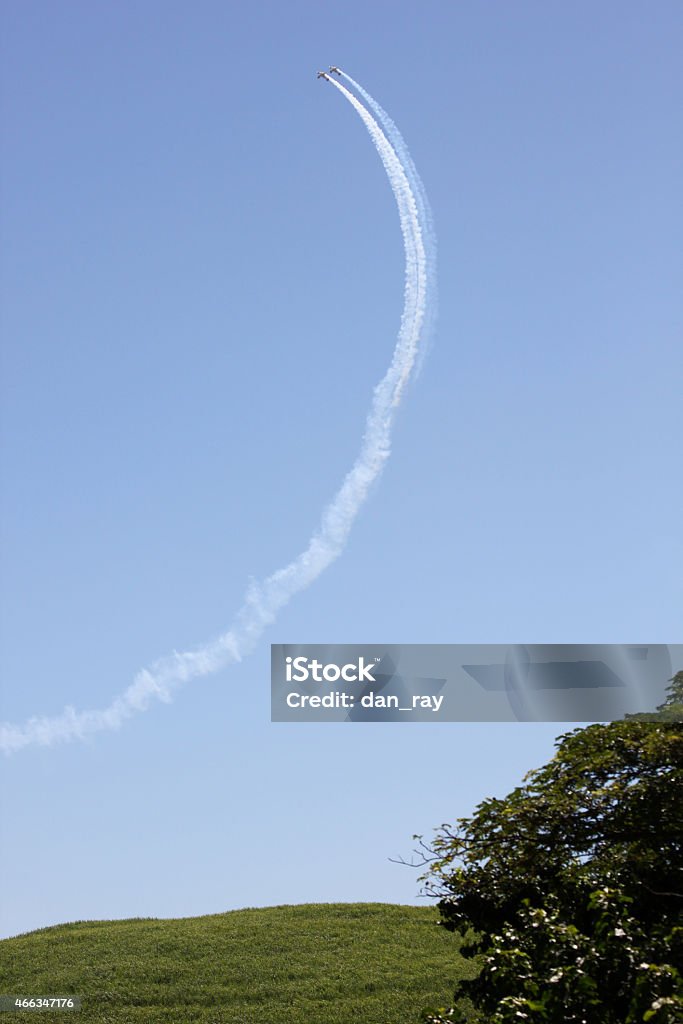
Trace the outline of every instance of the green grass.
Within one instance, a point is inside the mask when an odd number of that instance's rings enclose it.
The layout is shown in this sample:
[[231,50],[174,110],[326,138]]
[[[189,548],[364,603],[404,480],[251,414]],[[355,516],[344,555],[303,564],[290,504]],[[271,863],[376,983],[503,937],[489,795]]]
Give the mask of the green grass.
[[379,904],[315,904],[235,911],[204,917],[175,920],[138,919],[112,922],[81,922],[44,929],[0,942],[0,994],[28,996],[80,995],[83,1005],[82,1011],[45,1011],[7,1015],[7,1022],[22,1020],[104,1024],[191,1024],[416,1024],[422,1006],[449,1004],[457,978],[469,974],[469,964],[459,956],[457,939],[436,925],[435,909]]

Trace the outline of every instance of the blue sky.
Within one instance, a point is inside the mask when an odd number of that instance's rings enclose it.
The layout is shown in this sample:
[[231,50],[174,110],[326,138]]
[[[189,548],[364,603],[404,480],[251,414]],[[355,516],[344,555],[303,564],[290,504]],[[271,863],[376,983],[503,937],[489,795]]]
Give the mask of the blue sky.
[[337,62],[373,93],[401,127],[430,197],[439,241],[440,314],[432,351],[399,416],[391,461],[357,523],[344,556],[287,607],[248,660],[190,687],[115,732],[64,747],[26,751],[2,763],[2,935],[71,919],[199,914],[249,905],[332,900],[416,900],[416,875],[386,858],[411,851],[411,835],[468,812],[487,794],[505,792],[550,755],[557,727],[548,725],[275,725],[269,723],[269,643],[392,642],[681,642],[681,164],[681,5],[503,3],[343,4],[36,3],[5,7],[2,49],[2,638],[3,720],[105,705],[155,658],[208,641],[227,627],[251,578],[267,575],[299,553],[356,454],[371,393],[391,354],[402,306],[403,254],[394,202],[375,151],[355,113],[314,71]]

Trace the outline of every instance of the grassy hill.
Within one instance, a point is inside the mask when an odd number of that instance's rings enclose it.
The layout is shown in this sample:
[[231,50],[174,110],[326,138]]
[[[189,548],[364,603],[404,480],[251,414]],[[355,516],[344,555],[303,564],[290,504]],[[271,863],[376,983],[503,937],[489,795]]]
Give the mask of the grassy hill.
[[415,1024],[422,1006],[448,1003],[457,977],[464,975],[469,967],[458,954],[457,939],[437,926],[435,909],[379,904],[334,904],[273,907],[179,920],[138,919],[112,922],[81,922],[44,929],[0,942],[0,994],[31,996],[80,995],[83,1010],[28,1012],[6,1018],[96,1024],[191,1024]]

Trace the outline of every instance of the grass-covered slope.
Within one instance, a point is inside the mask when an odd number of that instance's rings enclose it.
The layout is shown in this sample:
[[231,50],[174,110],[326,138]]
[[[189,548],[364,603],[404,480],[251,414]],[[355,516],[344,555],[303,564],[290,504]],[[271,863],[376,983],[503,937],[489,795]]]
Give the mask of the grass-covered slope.
[[44,929],[0,942],[0,994],[28,996],[80,995],[83,1010],[8,1014],[8,1020],[26,1019],[77,1024],[129,1024],[163,1022],[186,1024],[415,1024],[422,1006],[448,1003],[457,977],[465,971],[454,937],[437,926],[434,909],[378,904],[333,904],[292,906],[237,911],[192,919],[85,922]]

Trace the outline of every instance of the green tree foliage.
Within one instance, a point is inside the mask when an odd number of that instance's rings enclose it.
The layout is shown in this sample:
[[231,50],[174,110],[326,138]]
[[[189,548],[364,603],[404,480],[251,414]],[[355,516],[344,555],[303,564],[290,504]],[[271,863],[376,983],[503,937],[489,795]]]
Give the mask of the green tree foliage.
[[683,670],[677,672],[670,681],[665,702],[659,706],[655,713],[645,713],[627,716],[628,719],[642,721],[683,722]]
[[455,827],[441,825],[429,849],[425,891],[440,897],[441,924],[465,937],[462,951],[482,966],[477,978],[459,984],[454,1008],[425,1011],[424,1020],[435,1022],[466,1021],[462,1007],[474,1007],[474,1019],[491,1024],[518,1024],[523,1021],[547,1024],[681,1024],[683,1015],[683,725],[665,719],[669,709],[683,695],[683,671],[674,678],[661,722],[625,721],[579,729],[558,738],[556,756],[504,799],[484,800],[471,818],[460,819]]

